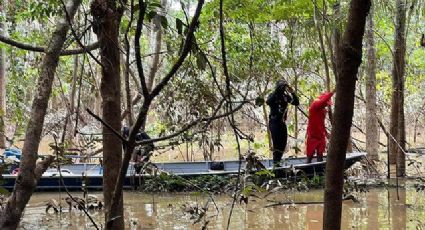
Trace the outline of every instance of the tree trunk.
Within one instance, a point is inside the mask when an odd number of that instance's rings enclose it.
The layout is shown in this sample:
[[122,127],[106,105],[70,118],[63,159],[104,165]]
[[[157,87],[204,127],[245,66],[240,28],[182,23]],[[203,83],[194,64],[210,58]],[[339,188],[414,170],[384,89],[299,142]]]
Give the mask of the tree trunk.
[[165,15],[166,11],[167,0],[161,0],[161,4],[162,8],[158,15],[156,15],[152,21],[151,42],[151,46],[152,50],[151,50],[153,54],[149,71],[149,75],[147,81],[147,87],[150,93],[150,91],[151,91],[155,81],[155,77],[157,72],[158,71],[160,66],[159,64],[161,47],[162,47],[162,25],[161,23],[162,17],[160,17]]
[[372,3],[370,13],[367,19],[368,26],[366,32],[367,57],[366,68],[366,122],[367,120],[366,129],[366,150],[370,158],[374,160],[379,160],[378,151],[379,153],[379,145],[378,126],[377,115],[376,92],[376,54],[374,36],[374,29],[373,14],[374,12]]
[[371,4],[370,0],[352,0],[350,4],[349,14],[343,39],[338,47],[339,51],[338,76],[338,80],[336,86],[335,110],[333,120],[333,126],[331,136],[329,152],[327,156],[326,173],[326,184],[324,196],[324,204],[323,229],[341,229],[341,223],[342,200],[343,184],[343,175],[346,151],[352,122],[354,103],[354,98],[358,69],[361,63],[362,57],[362,43],[367,15]]
[[394,49],[394,57],[392,74],[393,86],[392,102],[391,113],[390,132],[397,142],[395,142],[391,137],[390,144],[390,158],[389,160],[391,164],[397,163],[397,176],[403,176],[405,173],[405,157],[403,151],[405,147],[405,133],[404,110],[404,82],[405,64],[406,42],[405,34],[406,30],[405,28],[406,20],[406,6],[404,0],[397,0],[396,3],[395,37]]
[[[294,110],[294,138],[296,139],[295,142],[295,155],[298,155],[301,151],[298,146],[299,129],[298,124],[298,110],[296,107]],[[297,73],[295,69],[294,70],[295,77],[294,82],[294,88],[295,92],[298,92],[298,78],[299,78]]]
[[[120,79],[120,64],[119,43],[118,38],[121,13],[117,6],[119,3],[115,1],[101,0],[94,0],[91,4],[91,12],[95,22],[99,27],[93,29],[99,39],[102,70],[101,90],[102,102],[102,119],[115,130],[120,132],[121,128]],[[103,191],[105,206],[105,222],[110,218],[114,218],[117,216],[123,216],[123,199],[121,195],[115,209],[116,216],[109,217],[110,205],[111,207],[115,185],[119,172],[119,167],[122,161],[122,145],[121,140],[106,127],[103,125],[103,166],[104,170],[103,181]],[[124,218],[117,218],[117,221],[114,221],[110,229],[124,229]]]
[[[2,149],[6,148],[6,135],[5,130],[6,130],[5,126],[6,110],[6,82],[5,77],[6,79],[5,68],[6,70],[5,63],[5,53],[3,48],[0,48],[0,148]],[[5,25],[0,21],[0,35],[5,35],[6,33]],[[0,2],[0,14],[2,14],[4,10],[5,6],[5,2]]]
[[102,98],[100,92],[100,88],[102,76],[102,69],[99,65],[97,69],[96,67],[96,73],[94,77],[95,78],[94,87],[94,95],[93,106],[93,110],[95,114],[101,114],[102,112]]
[[[325,81],[326,91],[330,92],[331,90],[331,83],[329,67],[328,60],[326,53],[326,50],[322,32],[322,25],[317,22],[318,13],[319,9],[318,9],[316,0],[314,0],[314,21],[318,34],[319,41],[321,52],[322,62],[323,60],[325,71]],[[331,106],[328,106],[328,113],[330,121],[332,122],[332,110]],[[324,32],[326,33],[326,29]]]
[[195,29],[199,22],[198,20],[205,0],[198,0],[198,4],[191,22],[188,28],[186,38],[183,44],[183,48],[178,59],[176,61],[172,66],[170,70],[161,81],[160,83],[155,86],[151,93],[147,90],[145,78],[143,72],[142,61],[140,51],[140,40],[144,16],[146,9],[146,3],[142,1],[139,2],[139,15],[135,35],[135,48],[136,62],[141,82],[144,99],[138,116],[130,130],[129,136],[125,145],[124,158],[120,166],[118,179],[116,180],[112,203],[111,205],[106,207],[111,214],[110,218],[106,222],[106,229],[118,229],[113,226],[116,226],[115,222],[123,222],[124,218],[123,214],[119,214],[122,210],[122,193],[124,180],[128,169],[132,154],[136,145],[136,135],[146,120],[152,101],[164,88],[172,78],[181,66],[189,53],[192,45]]
[[326,89],[327,91],[331,91],[330,88],[330,74],[327,56],[326,54],[326,50],[323,38],[322,31],[322,25],[318,23],[318,18],[317,20],[318,14],[318,10],[316,1],[314,1],[314,21],[318,35],[319,42],[321,51],[321,55],[325,70],[325,77],[326,77],[325,81]]
[[[76,95],[77,83],[79,75],[78,76],[79,62],[79,56],[77,55],[75,55],[74,60],[74,65],[72,83],[71,87],[70,104],[70,108],[71,118],[75,111],[75,99]],[[75,129],[78,127],[74,127],[70,129],[70,136],[72,136],[74,132],[74,128]],[[72,127],[72,124],[70,124],[70,127]],[[81,68],[83,68],[82,66]]]
[[78,66],[79,60],[78,55],[75,55],[74,58],[73,74],[71,86],[71,91],[69,97],[69,106],[67,101],[64,102],[67,103],[67,109],[68,107],[67,114],[65,120],[62,137],[61,142],[64,143],[66,139],[68,142],[72,147],[73,136],[76,127],[73,127],[72,122],[72,118],[74,114],[75,108],[75,103],[76,87],[78,76]]
[[[41,65],[40,74],[37,85],[37,90],[32,105],[31,113],[26,132],[25,142],[23,147],[20,167],[21,171],[16,180],[15,186],[13,191],[7,202],[6,206],[0,216],[0,229],[15,229],[18,227],[22,214],[28,202],[39,179],[53,159],[53,157],[41,162],[36,163],[38,156],[38,150],[48,102],[52,89],[52,85],[56,68],[58,64],[60,52],[66,39],[67,33],[70,27],[64,15],[58,22],[55,30],[50,41],[48,49]],[[70,0],[67,5],[66,9],[70,18],[73,18],[82,0]]]

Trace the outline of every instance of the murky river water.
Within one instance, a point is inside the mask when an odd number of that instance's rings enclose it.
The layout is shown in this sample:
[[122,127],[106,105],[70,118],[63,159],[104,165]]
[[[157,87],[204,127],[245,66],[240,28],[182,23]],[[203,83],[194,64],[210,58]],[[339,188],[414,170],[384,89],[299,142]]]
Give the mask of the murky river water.
[[[156,195],[133,192],[125,192],[126,229],[200,229],[208,222],[207,229],[226,229],[228,217],[232,199],[227,195],[214,196],[218,209],[210,202],[205,216],[195,223],[196,219],[191,219],[191,215],[183,211],[182,206],[194,206],[195,202],[199,204],[199,208],[204,207],[208,200],[208,195],[190,194],[166,194]],[[258,197],[251,197],[247,205],[237,203],[234,209],[230,229],[321,229],[322,221],[323,204],[317,204],[323,197],[323,190],[314,190],[307,192],[301,192],[295,191],[273,194],[263,198],[267,194],[258,194]],[[425,192],[416,192],[413,187],[399,190],[400,200],[397,200],[397,193],[395,189],[373,189],[366,193],[355,193],[360,202],[344,201],[343,206],[342,221],[343,229],[425,229]],[[47,200],[65,198],[66,194],[62,193],[60,198],[58,193],[36,193],[32,198],[27,208],[21,225],[21,229],[65,229],[69,230],[94,229],[87,217],[81,212],[75,211],[58,214],[45,214],[45,204]],[[316,202],[315,204],[305,204],[265,207],[276,202],[288,200],[307,203]],[[103,212],[90,212],[99,227],[103,222]],[[100,197],[102,193],[92,193]]]

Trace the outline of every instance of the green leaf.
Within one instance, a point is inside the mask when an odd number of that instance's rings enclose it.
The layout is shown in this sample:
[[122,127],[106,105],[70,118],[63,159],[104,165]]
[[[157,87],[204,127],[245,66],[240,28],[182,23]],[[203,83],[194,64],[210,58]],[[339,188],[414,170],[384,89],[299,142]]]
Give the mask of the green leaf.
[[255,175],[261,176],[262,175],[270,176],[271,177],[275,177],[275,174],[270,170],[264,169],[262,170],[261,170],[255,173]]
[[256,141],[253,145],[253,148],[257,150],[263,147],[264,146],[260,143],[256,143]]
[[152,2],[154,3],[150,3],[149,6],[150,7],[155,7],[162,8],[162,5],[158,2]]
[[3,195],[9,195],[10,193],[8,190],[2,187],[0,187],[0,194]]
[[246,197],[248,197],[253,190],[253,186],[249,185],[247,186],[243,189],[241,193]]

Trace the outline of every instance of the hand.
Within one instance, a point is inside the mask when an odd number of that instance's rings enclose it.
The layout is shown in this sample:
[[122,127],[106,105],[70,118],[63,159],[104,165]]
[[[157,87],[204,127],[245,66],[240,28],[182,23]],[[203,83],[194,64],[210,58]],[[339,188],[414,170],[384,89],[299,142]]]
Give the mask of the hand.
[[294,92],[294,90],[292,89],[293,88],[288,85],[287,86],[287,92],[291,93],[292,95]]

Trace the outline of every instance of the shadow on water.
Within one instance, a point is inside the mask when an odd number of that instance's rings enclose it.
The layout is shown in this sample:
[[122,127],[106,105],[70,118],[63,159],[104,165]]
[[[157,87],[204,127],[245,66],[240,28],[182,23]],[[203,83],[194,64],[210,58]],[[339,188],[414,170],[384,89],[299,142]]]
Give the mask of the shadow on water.
[[[155,195],[132,192],[125,192],[125,201],[126,223],[127,229],[201,229],[207,220],[207,229],[225,229],[231,201],[230,197],[225,195],[215,196],[215,201],[218,206],[218,212],[211,202],[205,216],[195,224],[196,217],[189,214],[188,207],[204,207],[209,196],[196,194],[160,194]],[[424,192],[418,192],[411,186],[399,189],[398,198],[396,188],[377,188],[365,193],[356,193],[358,203],[351,201],[344,201],[343,206],[342,221],[343,229],[425,229],[425,200]],[[262,198],[266,194],[258,194],[258,197],[251,197],[247,205],[237,205],[233,213],[231,229],[322,229],[322,221],[323,204],[319,204],[323,197],[323,190],[314,190],[306,192],[291,191],[278,193]],[[58,193],[36,193],[32,198],[27,208],[20,229],[65,229],[70,230],[93,229],[88,219],[80,211],[65,212],[61,214],[45,214],[45,202],[53,198],[60,201]],[[265,206],[280,201],[292,201],[306,204],[298,205],[283,205],[265,208]],[[100,225],[103,219],[103,212],[92,212],[95,221]],[[62,198],[66,196],[62,193]],[[307,204],[311,202],[315,204]]]

